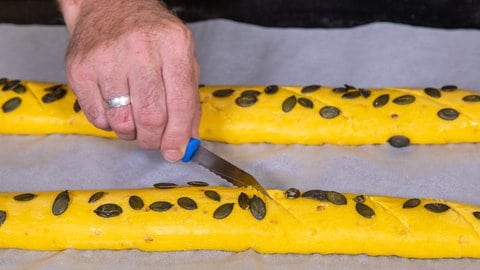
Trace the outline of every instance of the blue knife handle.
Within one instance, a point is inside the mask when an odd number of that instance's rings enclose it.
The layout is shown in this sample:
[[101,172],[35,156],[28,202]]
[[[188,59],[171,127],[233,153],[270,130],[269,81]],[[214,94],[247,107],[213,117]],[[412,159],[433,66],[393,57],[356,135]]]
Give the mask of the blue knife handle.
[[190,138],[186,148],[184,157],[182,159],[183,162],[189,162],[193,157],[199,148],[201,143],[201,140],[194,138]]

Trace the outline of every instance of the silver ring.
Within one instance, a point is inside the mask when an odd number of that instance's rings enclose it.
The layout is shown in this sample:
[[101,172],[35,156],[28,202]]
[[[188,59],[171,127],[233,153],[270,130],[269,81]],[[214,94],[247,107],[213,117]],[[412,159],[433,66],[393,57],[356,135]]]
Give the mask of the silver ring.
[[114,98],[105,100],[105,106],[108,108],[116,108],[126,106],[130,104],[130,97],[128,96],[120,96]]

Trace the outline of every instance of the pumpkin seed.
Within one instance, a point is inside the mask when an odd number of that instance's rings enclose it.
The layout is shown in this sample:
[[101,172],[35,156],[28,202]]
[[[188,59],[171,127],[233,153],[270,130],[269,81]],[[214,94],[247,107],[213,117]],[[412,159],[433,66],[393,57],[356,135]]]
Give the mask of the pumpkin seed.
[[3,91],[13,90],[15,88],[20,84],[20,80],[10,80],[12,81],[8,81],[2,88]]
[[323,106],[325,107],[321,108],[319,112],[320,116],[326,119],[332,119],[336,117],[340,114],[340,110],[337,108],[333,106]]
[[307,198],[315,199],[319,201],[326,201],[327,199],[327,191],[320,190],[314,189],[315,190],[310,190],[303,193],[302,196],[302,197]]
[[105,193],[106,192],[100,191],[95,193],[89,198],[88,203],[92,203],[97,201],[105,195]]
[[154,211],[159,212],[163,212],[168,210],[173,207],[173,204],[170,203],[166,201],[157,201],[151,204],[150,204],[149,208]]
[[352,85],[346,84],[344,84],[344,86],[347,90],[356,89],[356,87]]
[[290,188],[286,190],[285,193],[286,198],[290,199],[294,199],[299,197],[300,195],[300,191],[298,189],[294,188]]
[[217,219],[223,219],[227,217],[232,212],[234,205],[234,203],[227,203],[218,207],[214,212],[213,217]]
[[199,88],[205,87],[207,85],[203,84],[199,84],[198,87]]
[[[478,219],[480,219],[480,211],[475,211],[474,213],[473,211],[473,216]],[[1,224],[1,218],[0,220],[0,226]]]
[[159,182],[161,183],[156,183],[153,185],[155,188],[162,189],[168,189],[173,188],[178,186],[177,184],[173,183],[163,182]]
[[241,95],[242,96],[254,96],[256,97],[261,94],[261,92],[256,90],[246,90],[242,92]]
[[44,88],[44,91],[49,92],[59,91],[56,89],[62,88],[63,86],[63,84],[55,84],[57,85],[50,86],[46,88]]
[[366,218],[371,218],[375,216],[375,213],[373,209],[367,205],[363,203],[356,203],[356,211],[362,216]]
[[2,105],[2,111],[6,113],[9,112],[10,112],[18,108],[22,101],[21,98],[17,97],[13,97],[7,101]]
[[371,90],[362,88],[357,89],[359,90],[360,95],[364,97],[364,98],[368,98],[371,94]]
[[304,107],[307,108],[313,108],[314,106],[313,102],[310,99],[301,97],[301,98],[298,99],[298,103]]
[[456,119],[459,115],[459,112],[454,109],[450,108],[445,108],[440,110],[439,110],[437,114],[439,117],[445,120],[452,120]]
[[201,181],[191,181],[187,183],[188,185],[195,186],[208,186],[209,184],[205,182]]
[[20,84],[17,87],[13,88],[13,91],[18,94],[22,94],[26,92],[26,87],[24,85]]
[[129,197],[129,204],[132,209],[136,210],[140,210],[144,207],[144,203],[142,199],[139,196],[133,195]]
[[45,103],[51,103],[62,98],[66,95],[67,91],[63,88],[57,88],[57,89],[50,91],[42,97],[42,101]]
[[306,86],[301,89],[301,93],[311,93],[316,91],[320,89],[322,87],[319,85],[313,84],[315,85],[310,85]]
[[405,209],[413,208],[417,207],[421,203],[420,199],[416,198],[411,198],[413,199],[408,199],[408,200],[404,202],[403,207]]
[[424,89],[424,92],[429,96],[435,98],[439,98],[441,97],[441,93],[438,89],[430,87],[428,87]]
[[8,79],[4,77],[3,77],[1,78],[0,79],[0,85],[6,84],[8,81]]
[[480,102],[480,95],[468,95],[464,97],[463,98],[462,100],[466,102]]
[[77,112],[81,111],[81,108],[79,104],[78,100],[75,100],[73,107],[74,112],[79,113]]
[[342,95],[342,98],[347,99],[354,99],[360,97],[361,95],[360,91],[350,91],[352,92],[348,92]]
[[265,217],[266,213],[266,206],[263,200],[255,195],[254,194],[252,198],[250,201],[249,206],[251,214],[258,220],[262,220]]
[[268,94],[273,94],[277,92],[278,92],[279,88],[277,85],[268,85],[264,90],[265,93]]
[[220,201],[221,199],[220,195],[215,191],[211,190],[205,190],[204,193],[207,197],[215,201]]
[[230,89],[219,89],[221,90],[217,90],[213,92],[213,96],[216,97],[226,97],[231,96],[234,92],[236,90]]
[[332,203],[336,205],[343,205],[347,204],[347,202],[346,198],[343,194],[333,191],[328,191],[326,195],[327,200]]
[[122,209],[119,205],[111,203],[107,203],[99,206],[94,211],[97,215],[101,217],[108,218],[118,216],[122,213]]
[[374,100],[373,105],[373,107],[378,108],[383,106],[387,104],[389,100],[389,94],[384,94],[379,96]]
[[410,140],[408,137],[400,135],[396,135],[391,137],[390,137],[387,142],[392,146],[398,148],[405,147],[409,145],[410,145]]
[[53,203],[52,208],[52,213],[57,216],[63,214],[67,209],[69,205],[70,199],[68,190],[67,190],[60,192],[56,197]]
[[13,199],[17,201],[29,201],[36,197],[36,195],[31,193],[22,193],[24,194],[19,194],[14,196]]
[[255,104],[258,100],[256,96],[250,95],[246,95],[248,96],[242,96],[238,97],[235,101],[238,106],[243,107],[249,107]]
[[459,89],[458,88],[456,85],[444,85],[446,86],[442,86],[441,89],[442,91],[449,92]]
[[197,209],[197,205],[195,201],[192,199],[188,197],[180,197],[177,201],[178,205],[183,208],[187,210],[193,210]]
[[293,95],[284,100],[284,102],[282,104],[282,110],[285,112],[289,112],[293,109],[296,104],[297,100],[295,96]]
[[413,103],[415,100],[415,96],[411,95],[402,95],[392,100],[393,103],[400,105],[405,105]]
[[441,213],[446,211],[450,209],[450,207],[448,205],[440,203],[428,203],[430,204],[425,204],[424,207],[428,210],[435,213]]
[[238,203],[241,208],[245,210],[246,209],[249,207],[250,198],[249,197],[246,193],[242,192],[241,192],[238,198]]
[[0,210],[0,227],[6,220],[6,211],[2,210]]
[[337,88],[333,88],[332,91],[335,93],[344,93],[348,91],[348,89],[344,87],[335,87]]
[[353,200],[358,203],[363,203],[365,202],[365,198],[364,195],[359,195],[355,197],[354,198]]

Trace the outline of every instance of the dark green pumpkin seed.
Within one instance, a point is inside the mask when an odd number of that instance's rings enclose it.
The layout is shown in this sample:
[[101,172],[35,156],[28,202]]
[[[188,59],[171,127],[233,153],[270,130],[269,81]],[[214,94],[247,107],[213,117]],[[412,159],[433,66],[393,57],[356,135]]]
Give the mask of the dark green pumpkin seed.
[[468,95],[464,97],[463,98],[462,100],[466,102],[480,102],[480,95]]
[[364,195],[359,195],[355,197],[354,198],[353,200],[358,203],[363,203],[365,202],[365,198]]
[[94,211],[97,215],[101,217],[108,218],[119,216],[122,212],[122,208],[119,205],[111,203],[107,203],[99,206]]
[[212,200],[216,201],[220,201],[221,199],[220,195],[215,191],[211,190],[205,190],[204,193],[206,196]]
[[73,107],[74,112],[79,113],[77,112],[81,111],[81,108],[79,104],[78,100],[75,100]]
[[286,190],[285,193],[286,198],[290,199],[294,199],[299,197],[300,195],[300,191],[298,189],[294,188],[290,188]]
[[348,90],[356,89],[356,87],[352,85],[346,84],[344,84],[344,87]]
[[363,203],[356,203],[356,211],[362,216],[366,218],[371,218],[375,216],[375,213],[373,209],[367,205]]
[[227,203],[218,207],[214,212],[213,217],[217,219],[223,219],[230,215],[231,211],[232,212],[234,205],[234,203]]
[[242,92],[241,95],[242,96],[254,96],[256,97],[261,94],[261,92],[256,90],[246,90]]
[[[473,211],[473,216],[478,219],[480,219],[480,211],[475,211],[474,213]],[[1,226],[1,221],[0,224]]]
[[335,93],[344,93],[348,91],[348,89],[344,87],[335,87],[337,88],[333,88],[332,91]]
[[22,101],[21,98],[17,97],[13,97],[7,101],[2,105],[2,111],[6,113],[9,112],[13,111],[18,108]]
[[450,207],[448,205],[440,203],[428,203],[430,204],[425,204],[424,207],[428,210],[435,213],[441,213],[446,211],[450,209]]
[[151,204],[150,204],[149,208],[154,211],[158,212],[162,212],[167,211],[173,207],[173,204],[170,203],[166,201],[157,201]]
[[243,107],[249,107],[255,104],[258,100],[256,96],[250,95],[246,95],[248,96],[242,96],[238,97],[235,101],[238,106]]
[[360,97],[361,95],[360,91],[350,91],[352,92],[348,92],[342,95],[342,98],[347,99],[354,99]]
[[327,200],[332,203],[336,205],[343,205],[347,204],[347,200],[345,196],[343,194],[333,191],[328,191],[326,195]]
[[456,119],[459,115],[459,112],[454,109],[450,108],[445,108],[440,110],[439,110],[437,114],[441,119],[448,120],[452,120]]
[[133,195],[129,197],[129,204],[132,209],[137,210],[141,210],[144,206],[144,202],[139,196]]
[[208,186],[209,184],[205,182],[201,181],[191,181],[187,183],[188,185],[195,186]]
[[424,92],[429,96],[435,98],[439,98],[441,97],[441,93],[438,89],[430,87],[428,87],[424,89]]
[[311,93],[316,91],[320,89],[321,87],[321,85],[319,85],[313,84],[315,85],[310,85],[306,86],[301,89],[301,93]]
[[398,148],[405,147],[410,145],[410,140],[408,137],[400,135],[397,135],[390,137],[387,142],[392,146]]
[[97,201],[105,195],[105,193],[106,192],[100,191],[95,193],[89,198],[88,203],[92,203]]
[[49,92],[59,91],[58,90],[58,89],[63,87],[63,84],[55,84],[57,85],[50,86],[44,89],[44,91]]
[[319,112],[320,116],[326,119],[332,119],[336,117],[340,114],[340,110],[337,108],[333,106],[323,106],[325,107],[321,108]]
[[414,208],[418,206],[419,204],[420,206],[421,200],[417,198],[411,198],[413,199],[408,199],[408,200],[404,202],[403,207],[405,209]]
[[392,100],[393,103],[400,105],[405,105],[413,103],[415,100],[415,96],[411,95],[402,95]]
[[188,197],[181,197],[177,200],[177,204],[181,207],[187,210],[194,210],[198,208],[196,202],[192,199]]
[[457,90],[459,88],[455,85],[444,85],[446,86],[442,86],[441,89],[442,91],[449,92]]
[[378,108],[383,106],[387,104],[389,100],[389,94],[384,94],[379,96],[374,100],[373,105],[373,107]]
[[259,197],[255,195],[254,194],[252,198],[250,201],[249,206],[251,214],[258,220],[262,220],[265,217],[266,213],[266,206],[263,200]]
[[14,91],[14,92],[18,94],[22,94],[26,92],[26,87],[24,85],[20,84],[12,90]]
[[362,88],[360,88],[358,89],[361,96],[365,98],[368,98],[371,94],[371,90]]
[[57,88],[56,90],[50,91],[42,97],[42,102],[47,103],[51,103],[58,100],[62,98],[66,95],[67,91],[63,88]]
[[313,102],[309,99],[301,97],[301,98],[298,99],[298,103],[304,107],[306,108],[310,108],[310,109],[314,107],[314,106]]
[[245,210],[246,209],[249,207],[250,199],[248,195],[246,193],[242,192],[241,192],[238,198],[238,203],[241,208]]
[[284,102],[282,104],[282,110],[285,112],[289,112],[295,107],[297,100],[295,96],[293,95],[284,100]]
[[265,93],[268,94],[273,94],[277,92],[278,92],[279,88],[277,85],[268,85],[264,90]]
[[174,183],[162,182],[158,183],[156,183],[153,185],[155,188],[162,189],[168,189],[177,187],[178,185]]
[[4,77],[3,77],[1,78],[0,79],[0,85],[6,84],[8,81],[8,79]]
[[13,90],[15,88],[20,84],[20,80],[10,80],[12,81],[8,81],[2,88],[3,91]]
[[69,205],[70,201],[69,193],[68,190],[66,190],[61,192],[56,196],[56,197],[53,203],[52,208],[52,213],[57,216],[63,214],[67,209]]
[[314,189],[315,190],[310,190],[303,193],[302,196],[304,198],[308,198],[315,199],[319,201],[326,201],[327,199],[327,191]]
[[6,220],[6,215],[7,217],[6,211],[2,210],[0,210],[0,227]]
[[213,92],[213,96],[216,97],[226,97],[231,96],[234,92],[236,90],[230,89],[219,89],[221,90],[217,90]]
[[36,197],[36,195],[31,193],[22,193],[24,194],[19,194],[14,196],[13,199],[17,201],[29,201]]

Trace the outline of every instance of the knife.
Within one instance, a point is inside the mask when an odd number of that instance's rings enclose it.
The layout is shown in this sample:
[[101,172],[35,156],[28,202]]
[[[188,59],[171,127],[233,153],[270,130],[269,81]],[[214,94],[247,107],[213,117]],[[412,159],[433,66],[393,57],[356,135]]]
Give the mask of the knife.
[[182,159],[183,162],[187,162],[192,161],[197,163],[229,182],[238,187],[244,187],[251,186],[263,194],[270,198],[272,198],[253,176],[236,166],[212,152],[205,148],[201,144],[201,140],[195,138],[191,138],[187,145],[184,157]]

